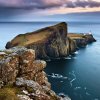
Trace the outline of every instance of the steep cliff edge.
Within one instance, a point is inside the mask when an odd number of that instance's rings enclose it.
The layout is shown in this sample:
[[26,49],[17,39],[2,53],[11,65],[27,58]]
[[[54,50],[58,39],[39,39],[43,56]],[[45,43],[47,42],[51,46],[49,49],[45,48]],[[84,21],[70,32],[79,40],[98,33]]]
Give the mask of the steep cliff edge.
[[14,48],[2,51],[1,53],[0,51],[0,100],[71,100],[68,97],[62,98],[56,95],[56,93],[51,90],[51,86],[46,76],[46,73],[43,71],[46,66],[46,62],[45,61],[37,60],[35,58],[35,51],[31,49],[21,48],[23,47],[17,47],[19,48]]
[[36,52],[36,57],[40,59],[44,59],[46,60],[50,59],[63,58],[76,51],[78,47],[84,47],[89,43],[95,42],[96,41],[93,36],[92,34],[85,34],[69,33],[67,32],[68,28],[67,30],[67,24],[65,22],[61,22],[63,23],[60,23],[56,25],[48,27],[38,30],[34,32],[23,34],[21,34],[17,36],[9,42],[6,44],[6,48],[8,49],[16,46],[24,46],[29,49],[34,49]]
[[61,22],[63,23],[60,23],[56,25],[44,28],[34,32],[23,34],[21,34],[15,37],[14,39],[7,43],[6,47],[7,49],[12,47],[19,46],[24,46],[28,48],[34,49],[36,52],[36,54],[37,58],[44,59],[53,59],[57,58],[61,57],[60,58],[68,56],[69,54],[76,51],[76,43],[72,40],[69,38],[67,38],[67,24],[65,22]]
[[81,34],[77,33],[68,33],[67,37],[68,37],[72,40],[76,42],[78,48],[79,47],[86,47],[87,44],[94,42],[96,42],[96,41],[92,34],[86,33],[87,34],[79,33]]

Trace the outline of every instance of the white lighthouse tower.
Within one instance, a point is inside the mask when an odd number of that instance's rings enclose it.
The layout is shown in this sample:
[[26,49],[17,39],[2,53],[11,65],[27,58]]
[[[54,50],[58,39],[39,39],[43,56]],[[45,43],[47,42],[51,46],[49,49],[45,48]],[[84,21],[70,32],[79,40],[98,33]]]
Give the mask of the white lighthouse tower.
[[91,29],[89,33],[91,35],[92,34]]

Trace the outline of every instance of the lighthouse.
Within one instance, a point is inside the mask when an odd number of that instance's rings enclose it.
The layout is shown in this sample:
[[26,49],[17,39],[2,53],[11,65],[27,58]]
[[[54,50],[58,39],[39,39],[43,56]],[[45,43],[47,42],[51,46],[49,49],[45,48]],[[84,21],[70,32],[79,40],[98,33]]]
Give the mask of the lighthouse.
[[92,34],[91,29],[89,33],[91,35]]

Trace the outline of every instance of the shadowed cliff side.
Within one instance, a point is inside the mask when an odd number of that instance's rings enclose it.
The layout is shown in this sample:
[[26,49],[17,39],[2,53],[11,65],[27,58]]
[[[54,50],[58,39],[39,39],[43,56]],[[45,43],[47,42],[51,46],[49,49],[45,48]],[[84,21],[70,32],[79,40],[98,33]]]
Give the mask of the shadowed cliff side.
[[15,37],[14,39],[7,43],[6,47],[7,49],[12,47],[19,46],[24,46],[28,48],[34,49],[36,52],[37,58],[44,59],[49,59],[62,58],[67,56],[71,53],[76,51],[76,43],[72,40],[70,38],[66,38],[67,36],[67,24],[65,22],[61,22],[63,23],[60,23],[56,25],[44,28],[34,32],[23,34],[21,34]]

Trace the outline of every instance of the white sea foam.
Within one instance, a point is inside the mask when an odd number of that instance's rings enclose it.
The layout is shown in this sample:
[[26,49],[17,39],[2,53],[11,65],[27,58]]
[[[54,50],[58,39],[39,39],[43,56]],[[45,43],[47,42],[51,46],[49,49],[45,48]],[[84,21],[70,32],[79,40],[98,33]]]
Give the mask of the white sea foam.
[[92,95],[90,93],[86,92],[86,95]]
[[74,54],[78,54],[80,52],[77,51],[75,52],[74,53]]
[[73,83],[76,79],[76,76],[74,71],[73,71],[68,74],[72,75],[74,77],[70,82],[71,88],[73,84]]
[[86,45],[87,48],[89,45]]
[[88,88],[84,87],[85,90],[88,90],[86,89]]
[[63,59],[69,59],[69,60],[73,58],[69,57],[66,57]]
[[73,57],[73,59],[77,59],[77,57]]
[[76,87],[73,89],[77,90],[81,89],[81,87]]
[[73,83],[76,79],[77,78],[75,78],[71,80],[70,82],[71,88],[73,84]]
[[63,94],[65,93],[59,93],[58,95],[64,99],[60,99],[63,100],[70,100],[72,99],[68,97],[70,96]]
[[67,79],[68,77],[58,74],[52,73],[51,75],[47,75],[53,78],[63,79]]

